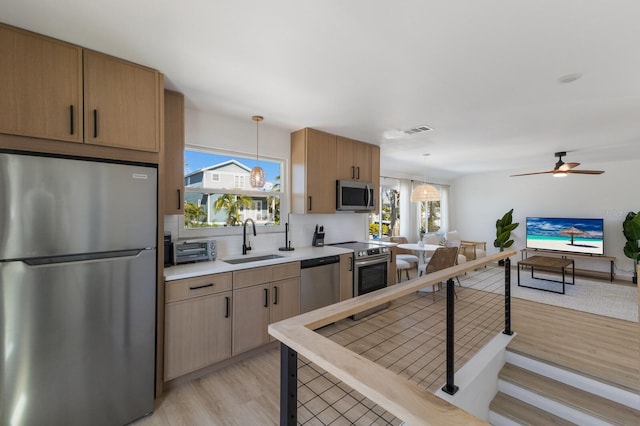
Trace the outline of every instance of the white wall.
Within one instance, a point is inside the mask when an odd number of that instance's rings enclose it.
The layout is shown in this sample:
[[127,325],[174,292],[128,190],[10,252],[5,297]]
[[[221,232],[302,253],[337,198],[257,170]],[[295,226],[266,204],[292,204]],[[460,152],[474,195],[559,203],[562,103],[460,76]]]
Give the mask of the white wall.
[[[621,162],[581,165],[583,169],[606,170],[603,175],[570,175],[564,178],[555,178],[550,175],[539,175],[519,177],[509,177],[509,172],[470,175],[453,180],[451,190],[452,209],[451,214],[451,229],[458,229],[464,239],[486,241],[488,254],[498,252],[492,245],[495,238],[495,221],[510,209],[514,207],[514,222],[520,222],[520,226],[514,231],[514,250],[525,248],[525,224],[527,216],[604,218],[604,255],[615,256],[616,276],[629,278],[632,274],[633,262],[624,256],[623,248],[626,241],[622,232],[622,222],[628,211],[640,210],[640,200],[636,195],[634,175],[640,166],[640,159]],[[607,262],[592,262],[587,265],[592,269],[607,270]]]

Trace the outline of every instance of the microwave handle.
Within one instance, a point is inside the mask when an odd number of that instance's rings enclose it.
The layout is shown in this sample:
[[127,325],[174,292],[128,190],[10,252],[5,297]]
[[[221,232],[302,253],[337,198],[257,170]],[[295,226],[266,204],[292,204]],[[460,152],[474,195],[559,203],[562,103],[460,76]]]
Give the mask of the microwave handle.
[[366,191],[365,201],[366,203],[366,207],[372,207],[371,198],[372,198],[371,195],[370,187],[367,183],[365,187]]

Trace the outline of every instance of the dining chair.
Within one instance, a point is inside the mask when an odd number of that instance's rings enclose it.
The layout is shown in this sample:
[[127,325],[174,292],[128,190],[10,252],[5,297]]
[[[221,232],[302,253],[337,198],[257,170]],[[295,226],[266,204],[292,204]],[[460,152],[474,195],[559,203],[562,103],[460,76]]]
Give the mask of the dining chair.
[[[455,264],[457,265],[462,264],[467,262],[467,259],[465,255],[461,253],[461,241],[459,240],[447,240],[445,244],[446,247],[455,247],[457,250],[456,260]],[[461,284],[458,276],[455,277],[457,281],[459,286],[461,287]]]
[[[454,247],[442,247],[437,249],[431,257],[430,261],[425,265],[424,270],[425,275],[431,273],[455,266],[458,248]],[[436,285],[440,290],[442,282],[434,284],[432,294],[434,302],[435,298]],[[423,271],[419,271],[421,276]]]
[[[402,260],[410,264],[411,268],[416,267],[417,268],[419,261],[418,257],[410,250],[396,247],[396,260]],[[404,244],[408,243],[406,237],[398,236],[391,236],[388,241],[399,244]]]

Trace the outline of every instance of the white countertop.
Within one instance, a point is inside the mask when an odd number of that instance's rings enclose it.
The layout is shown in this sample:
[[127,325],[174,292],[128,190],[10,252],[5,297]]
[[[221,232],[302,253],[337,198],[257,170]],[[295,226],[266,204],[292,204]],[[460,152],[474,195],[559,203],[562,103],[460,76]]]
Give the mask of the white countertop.
[[[165,281],[169,281],[238,270],[304,260],[327,256],[344,254],[353,252],[353,250],[331,246],[325,246],[321,247],[304,247],[300,248],[296,247],[294,251],[281,251],[275,250],[259,252],[252,252],[246,256],[238,255],[223,257],[211,262],[203,262],[183,264],[164,268],[164,275]],[[284,257],[279,258],[236,264],[227,263],[222,259],[248,258],[270,254],[276,254]]]

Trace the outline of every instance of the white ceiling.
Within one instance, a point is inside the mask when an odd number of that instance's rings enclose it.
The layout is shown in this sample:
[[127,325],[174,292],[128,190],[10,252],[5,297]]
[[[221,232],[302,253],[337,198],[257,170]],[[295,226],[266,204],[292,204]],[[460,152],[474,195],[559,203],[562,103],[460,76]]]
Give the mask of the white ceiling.
[[[640,3],[636,0],[404,0],[400,1],[364,0],[2,0],[1,21],[153,67],[164,73],[167,87],[185,93],[189,107],[210,110],[249,121],[253,114],[265,115],[265,124],[292,130],[311,127],[381,145],[383,169],[421,176],[427,163],[430,176],[449,179],[465,174],[501,170],[517,173],[552,169],[555,151],[571,151],[564,160],[582,162],[581,168],[590,169],[597,163],[640,157]],[[398,130],[427,124],[435,129],[431,132],[397,139]],[[560,76],[580,72],[582,78],[570,84],[559,83]],[[425,162],[422,153],[432,154]]]

